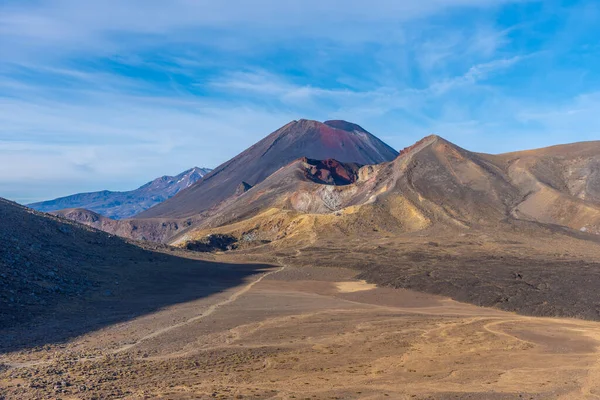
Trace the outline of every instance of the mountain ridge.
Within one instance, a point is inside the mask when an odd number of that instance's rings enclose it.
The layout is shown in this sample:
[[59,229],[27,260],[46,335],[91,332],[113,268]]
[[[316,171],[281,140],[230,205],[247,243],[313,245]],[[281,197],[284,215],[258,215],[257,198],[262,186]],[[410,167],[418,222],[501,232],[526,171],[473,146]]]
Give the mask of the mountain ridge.
[[195,167],[174,176],[165,175],[155,179],[133,190],[127,191],[115,191],[105,190],[93,192],[80,193],[51,200],[29,204],[28,207],[44,212],[51,212],[66,209],[80,208],[89,210],[109,218],[118,220],[129,218],[171,197],[199,180],[210,171],[210,169]]
[[[179,245],[214,230],[220,233],[242,235],[247,231],[267,230],[261,237],[265,240],[280,240],[298,227],[305,229],[306,225],[298,224],[292,215],[314,215],[316,223],[359,234],[369,230],[405,233],[435,226],[463,230],[484,226],[493,227],[519,220],[559,226],[590,233],[600,233],[600,201],[591,201],[592,194],[600,193],[600,180],[592,180],[582,197],[588,196],[587,200],[576,197],[577,193],[570,191],[568,183],[549,185],[545,183],[555,178],[552,169],[516,169],[519,165],[514,156],[475,153],[458,146],[437,135],[430,135],[401,151],[394,160],[381,164],[361,167],[356,172],[357,179],[343,186],[336,186],[328,182],[305,179],[301,158],[285,166],[243,195],[229,200],[215,209],[195,226],[180,232],[171,242]],[[579,148],[583,145],[573,144],[563,148],[560,162],[572,159],[581,164]],[[600,167],[600,157],[593,156],[589,162]],[[553,158],[548,161],[542,157],[534,159],[541,163],[558,162]],[[338,216],[333,220],[327,216],[333,214]],[[279,229],[269,233],[274,225]],[[559,147],[552,152],[561,152]]]

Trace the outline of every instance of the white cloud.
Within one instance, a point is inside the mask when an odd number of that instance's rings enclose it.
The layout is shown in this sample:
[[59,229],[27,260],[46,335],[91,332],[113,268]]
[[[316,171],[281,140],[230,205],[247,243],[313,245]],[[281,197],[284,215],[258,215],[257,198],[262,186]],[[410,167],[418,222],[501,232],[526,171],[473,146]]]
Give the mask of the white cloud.
[[562,104],[548,103],[543,101],[533,104],[528,104],[519,111],[516,115],[518,119],[524,123],[533,125],[539,130],[543,131],[550,137],[554,138],[559,137],[563,138],[576,137],[580,140],[598,140],[600,137],[600,121],[598,118],[598,113],[600,109],[600,92],[592,92],[590,93],[578,95],[571,99],[562,102]]
[[[394,147],[403,147],[426,127],[455,131],[481,128],[469,106],[460,107],[460,90],[477,89],[482,81],[519,63],[520,56],[495,54],[506,44],[507,31],[495,29],[492,19],[483,19],[474,27],[440,25],[426,19],[455,8],[492,9],[512,0],[346,0],[253,0],[177,0],[167,3],[158,0],[104,1],[57,0],[50,2],[5,1],[0,9],[0,195],[31,201],[86,190],[132,188],[160,175],[177,173],[194,165],[213,167],[241,151],[266,134],[295,118],[350,119],[391,140]],[[269,67],[278,62],[277,58],[261,59],[265,48],[294,54],[290,71]],[[135,68],[160,76],[146,79],[135,74]],[[439,97],[456,93],[456,97],[440,107]],[[330,75],[329,84],[314,78]],[[17,183],[22,187],[20,194],[12,189]],[[409,81],[418,74],[419,84]],[[390,118],[395,112],[403,117]]]
[[[18,199],[37,200],[36,196],[50,197],[69,194],[75,190],[130,189],[158,176],[178,173],[193,166],[213,167],[240,152],[265,134],[263,126],[277,128],[297,116],[255,108],[197,101],[177,102],[175,107],[168,98],[163,102],[154,98],[144,100],[139,97],[116,96],[96,93],[93,99],[95,106],[91,107],[87,101],[80,105],[75,103],[32,102],[0,98],[0,191],[0,196],[11,196],[9,183],[22,187]],[[37,193],[36,186],[55,181],[56,187],[46,189],[46,195]],[[70,183],[68,187],[63,186],[64,181]]]
[[523,59],[523,56],[513,56],[515,57],[495,60],[475,65],[469,68],[465,74],[438,82],[437,82],[430,86],[427,90],[436,95],[440,95],[462,86],[473,85],[480,81],[484,80],[494,73],[500,71],[508,69]]
[[[367,3],[361,0],[256,0],[251,2],[244,0],[174,0],[167,3],[157,0],[113,0],[95,1],[61,0],[35,3],[12,0],[0,7],[0,43],[4,52],[12,58],[57,57],[74,51],[113,54],[132,46],[154,47],[159,42],[207,43],[218,41],[225,47],[232,26],[242,35],[235,36],[235,41],[247,43],[250,38],[260,37],[264,40],[279,40],[292,37],[314,37],[341,42],[351,41],[390,40],[399,29],[398,23],[439,13],[457,7],[481,8],[496,7],[504,3],[525,1],[520,0],[372,0]],[[209,29],[203,34],[191,34],[198,29]],[[129,40],[123,41],[121,35],[129,35]]]

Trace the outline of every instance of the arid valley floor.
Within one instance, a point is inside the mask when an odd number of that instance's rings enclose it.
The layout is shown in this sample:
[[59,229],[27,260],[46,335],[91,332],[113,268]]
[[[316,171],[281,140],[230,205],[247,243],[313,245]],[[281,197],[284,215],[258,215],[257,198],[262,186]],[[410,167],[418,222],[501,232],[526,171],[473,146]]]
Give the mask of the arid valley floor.
[[[547,399],[592,399],[600,397],[600,323],[580,320],[530,317],[460,303],[446,298],[399,289],[383,288],[355,279],[357,272],[343,268],[277,267],[255,268],[237,284],[215,281],[219,276],[212,276],[211,286],[222,284],[223,291],[163,309],[52,344],[6,352],[0,359],[0,399],[102,399],[106,398],[159,399],[236,398],[245,399],[384,399]],[[244,266],[221,267],[230,269],[229,278]],[[199,292],[203,288],[191,285],[184,290]]]

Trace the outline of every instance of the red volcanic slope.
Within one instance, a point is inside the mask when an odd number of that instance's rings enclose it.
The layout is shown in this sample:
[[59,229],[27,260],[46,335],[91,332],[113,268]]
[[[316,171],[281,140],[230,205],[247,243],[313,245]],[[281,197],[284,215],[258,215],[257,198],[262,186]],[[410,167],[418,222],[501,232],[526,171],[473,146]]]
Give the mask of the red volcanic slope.
[[376,164],[393,160],[399,153],[359,126],[345,121],[327,121],[323,123],[309,120],[300,120],[291,122],[268,136],[234,158],[216,168],[197,183],[169,200],[140,214],[135,218],[186,218],[206,211],[234,194],[239,185],[243,182],[253,186],[261,182],[278,169],[301,157],[320,160],[333,159],[346,163],[367,164]]
[[305,158],[300,159],[308,166],[304,174],[306,178],[314,182],[324,184],[340,186],[354,183],[358,177],[358,170],[360,169],[361,165],[353,163],[341,163],[334,159],[320,160],[313,160]]

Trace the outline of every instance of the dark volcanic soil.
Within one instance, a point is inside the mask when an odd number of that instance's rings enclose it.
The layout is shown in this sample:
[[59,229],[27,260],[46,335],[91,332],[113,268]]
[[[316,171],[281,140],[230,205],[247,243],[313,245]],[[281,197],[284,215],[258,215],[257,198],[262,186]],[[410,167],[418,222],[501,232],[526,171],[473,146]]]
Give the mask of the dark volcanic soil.
[[320,160],[314,160],[303,158],[302,161],[308,165],[305,174],[306,178],[316,183],[331,185],[348,185],[355,182],[358,178],[358,172],[361,166],[362,165],[351,163],[341,163],[334,159]]
[[595,292],[600,282],[600,263],[581,260],[548,260],[525,257],[479,253],[468,256],[454,256],[416,251],[402,255],[402,261],[389,266],[370,266],[365,268],[360,277],[376,284],[400,288],[404,288],[448,296],[456,300],[486,307],[494,307],[527,315],[570,317],[593,320],[600,320],[600,300]]
[[533,224],[521,223],[519,228],[502,229],[500,225],[495,232],[474,230],[459,232],[431,230],[401,235],[372,232],[349,237],[336,233],[328,237],[321,236],[319,240],[299,250],[293,247],[288,251],[280,245],[274,252],[276,259],[269,255],[264,246],[235,255],[230,255],[228,259],[249,259],[275,262],[279,259],[297,266],[345,267],[359,271],[358,278],[382,286],[408,289],[449,297],[458,301],[536,316],[569,317],[600,321],[600,299],[596,293],[600,283],[600,239],[595,235],[585,235],[550,226],[544,230]]

